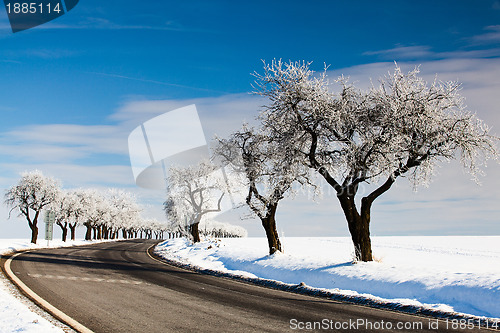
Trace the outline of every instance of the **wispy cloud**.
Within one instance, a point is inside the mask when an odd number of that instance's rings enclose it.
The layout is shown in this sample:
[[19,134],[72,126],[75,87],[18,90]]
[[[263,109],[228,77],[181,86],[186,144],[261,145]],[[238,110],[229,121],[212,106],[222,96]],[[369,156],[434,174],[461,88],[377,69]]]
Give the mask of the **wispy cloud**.
[[385,59],[400,59],[404,60],[422,58],[429,57],[434,55],[434,53],[430,51],[430,46],[397,46],[397,47],[390,49],[374,51],[368,51],[363,53],[363,55],[371,56],[374,55],[379,56]]
[[95,72],[91,72],[88,74],[95,74],[97,75],[109,77],[122,79],[142,82],[175,87],[201,91],[221,93],[227,93],[227,92],[216,90],[197,87],[184,85],[173,83],[167,82],[148,79],[139,78],[122,75],[110,73]]
[[[483,58],[500,57],[500,47],[497,47],[485,49],[464,49],[455,51],[443,52],[434,52],[430,46],[399,46],[398,47],[386,50],[370,51],[364,52],[363,55],[368,56],[375,56],[382,60],[401,61],[422,61],[448,59],[455,59]],[[493,40],[493,36],[486,38],[487,37],[475,36],[479,39],[489,39]],[[498,36],[500,39],[500,30]],[[475,38],[470,39],[475,41]]]
[[13,60],[1,59],[0,62],[5,63],[18,64],[22,64],[22,62],[20,61]]
[[57,22],[57,21],[44,24],[37,27],[39,29],[53,30],[54,29],[75,29],[98,30],[146,30],[181,31],[190,31],[190,29],[182,26],[175,21],[166,21],[161,24],[155,25],[133,24],[115,22],[106,18],[98,17],[87,17],[74,24],[62,24]]
[[92,187],[99,187],[103,186],[114,187],[133,187],[134,183],[132,173],[129,167],[124,165],[112,164],[101,166],[97,165],[93,166],[88,166],[69,163],[47,163],[39,161],[30,165],[13,163],[0,163],[0,169],[7,170],[18,170],[19,173],[24,171],[36,169],[40,170],[49,176],[59,179],[65,188]]
[[500,25],[491,25],[493,26],[488,26],[483,29],[488,32],[486,32],[486,33],[474,36],[470,38],[471,43],[474,45],[496,44],[497,46],[500,42]]
[[196,104],[206,137],[208,141],[212,139],[215,134],[222,136],[228,135],[232,131],[239,129],[243,122],[253,122],[261,106],[265,102],[259,97],[247,94],[230,94],[217,97],[169,100],[133,100],[127,102],[112,115],[110,117],[111,120],[119,121],[127,125],[131,128],[137,126],[143,122],[161,114],[187,105]]
[[128,133],[119,126],[90,126],[67,124],[53,124],[51,125],[31,125],[19,127],[7,132],[1,133],[2,143],[0,146],[0,153],[5,156],[9,156],[12,160],[18,160],[30,163],[38,161],[49,161],[65,163],[72,161],[81,161],[93,155],[100,154],[127,155],[128,151],[126,141]]
[[[58,165],[65,169],[100,170],[92,180],[92,171],[87,171],[85,178],[78,174],[79,186],[83,186],[87,183],[97,184],[105,179],[107,184],[113,184],[113,177],[101,177],[101,169],[97,168],[111,164],[109,170],[116,169],[116,162],[120,167],[121,179],[118,185],[123,184],[123,179],[127,178],[127,182],[133,183],[132,171],[128,159],[128,137],[131,131],[145,121],[164,113],[191,104],[196,104],[207,142],[210,142],[214,135],[225,136],[240,127],[243,121],[252,122],[262,102],[258,97],[245,94],[208,98],[168,100],[133,100],[125,103],[108,119],[113,125],[93,125],[57,124],[20,126],[0,134],[0,153],[9,164],[4,167],[23,168],[21,169],[3,170],[3,175],[12,174],[29,169],[51,166],[49,170],[55,170]],[[58,169],[57,175],[70,175]]]
[[397,61],[426,60],[434,60],[456,58],[477,58],[500,57],[500,25],[491,25],[484,27],[484,33],[467,37],[462,39],[462,46],[456,50],[443,52],[435,52],[432,47],[425,45],[396,45],[394,48],[378,50],[370,50],[363,53],[366,56],[374,56],[379,59]]

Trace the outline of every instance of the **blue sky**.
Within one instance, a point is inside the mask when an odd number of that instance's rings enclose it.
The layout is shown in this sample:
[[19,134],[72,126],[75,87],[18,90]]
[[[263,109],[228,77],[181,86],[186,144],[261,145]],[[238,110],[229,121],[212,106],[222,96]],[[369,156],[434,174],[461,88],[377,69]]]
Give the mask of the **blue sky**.
[[[0,9],[0,149],[0,188],[4,189],[15,183],[20,172],[37,168],[62,180],[65,187],[88,186],[115,186],[133,190],[151,205],[151,214],[161,217],[157,204],[162,202],[162,194],[135,189],[127,151],[127,135],[140,123],[164,112],[193,103],[197,104],[208,139],[215,133],[226,134],[257,114],[260,102],[247,93],[252,90],[252,72],[262,69],[261,60],[284,59],[313,61],[313,69],[322,70],[324,62],[330,66],[332,77],[344,73],[366,86],[370,77],[375,79],[392,68],[395,60],[407,70],[420,63],[423,76],[432,80],[434,75],[463,82],[468,105],[498,133],[500,125],[499,95],[500,83],[500,1],[382,1],[176,1],[110,1],[80,0],[79,4],[67,14],[43,26],[12,34],[4,9]],[[479,189],[455,164],[443,166],[430,188],[414,193],[404,182],[375,205],[372,229],[375,234],[500,234],[498,177],[500,173],[498,165],[491,164]],[[303,234],[303,220],[314,222],[309,235],[347,235],[347,228],[334,197],[314,204],[300,196],[283,204],[278,222],[284,233],[291,236]],[[1,207],[0,237],[21,237],[28,232],[22,221],[6,220],[6,207]],[[238,222],[247,227],[253,236],[261,232],[257,221]]]

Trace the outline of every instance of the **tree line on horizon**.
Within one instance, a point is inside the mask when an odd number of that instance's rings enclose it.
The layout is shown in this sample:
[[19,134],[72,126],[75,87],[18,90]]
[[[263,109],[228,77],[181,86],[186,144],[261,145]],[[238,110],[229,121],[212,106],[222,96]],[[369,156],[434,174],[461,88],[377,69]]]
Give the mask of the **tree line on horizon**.
[[[144,238],[153,239],[176,238],[184,235],[186,231],[178,225],[170,224],[141,216],[142,209],[130,192],[114,189],[102,190],[87,188],[65,190],[61,188],[58,180],[44,175],[41,171],[36,170],[29,172],[23,172],[17,184],[9,188],[5,194],[5,203],[11,208],[9,215],[15,210],[27,220],[31,233],[31,242],[36,244],[39,232],[38,223],[44,212],[52,211],[55,217],[54,221],[56,225],[60,227],[62,241],[67,241],[69,235],[70,240],[75,240],[77,227],[85,227],[85,240]],[[227,224],[212,222],[206,224],[202,231],[204,235],[212,235],[216,237],[241,237],[246,236],[246,231],[242,228],[236,230]]]

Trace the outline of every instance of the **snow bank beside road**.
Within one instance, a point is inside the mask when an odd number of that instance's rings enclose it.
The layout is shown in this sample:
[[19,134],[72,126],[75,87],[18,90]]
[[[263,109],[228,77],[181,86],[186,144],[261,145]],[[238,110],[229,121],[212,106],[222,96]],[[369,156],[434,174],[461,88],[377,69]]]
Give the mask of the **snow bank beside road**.
[[[21,299],[25,296],[20,296],[16,289],[12,285],[2,274],[0,280],[0,333],[24,332],[29,333],[64,333],[63,329],[59,328],[43,317],[31,311],[25,300]],[[31,244],[28,240],[0,239],[0,255],[4,255],[13,252],[21,250],[43,248],[51,248],[67,246],[82,245],[91,244],[96,242],[84,241],[70,241],[66,242],[58,241],[51,241],[49,247],[46,240],[39,240],[39,244]]]
[[361,296],[382,301],[393,302],[450,312],[457,312],[500,319],[500,236],[480,237],[452,236],[448,237],[373,237],[373,252],[377,262],[352,264],[352,246],[349,238],[286,238],[282,240],[285,254],[267,255],[267,241],[263,238],[225,239],[216,242],[208,241],[193,245],[184,239],[169,240],[162,243],[155,249],[157,253],[165,258],[201,268],[253,278],[260,278],[281,281],[288,284],[298,284],[302,282],[311,287],[327,289],[335,293]]

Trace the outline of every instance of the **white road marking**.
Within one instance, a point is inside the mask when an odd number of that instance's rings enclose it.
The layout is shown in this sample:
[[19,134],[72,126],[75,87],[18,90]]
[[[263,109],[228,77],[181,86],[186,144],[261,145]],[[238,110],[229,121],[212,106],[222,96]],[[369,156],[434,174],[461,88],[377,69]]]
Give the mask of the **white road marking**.
[[133,284],[138,285],[144,283],[141,281],[128,280],[118,279],[108,279],[89,277],[66,276],[60,275],[55,276],[50,274],[46,275],[38,274],[29,274],[29,273],[26,275],[36,278],[56,279],[63,280],[79,281],[92,282],[117,283],[128,284]]

